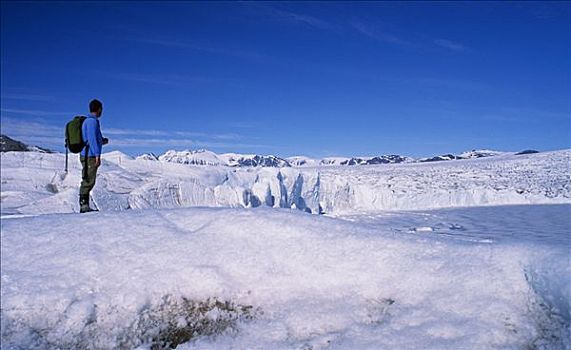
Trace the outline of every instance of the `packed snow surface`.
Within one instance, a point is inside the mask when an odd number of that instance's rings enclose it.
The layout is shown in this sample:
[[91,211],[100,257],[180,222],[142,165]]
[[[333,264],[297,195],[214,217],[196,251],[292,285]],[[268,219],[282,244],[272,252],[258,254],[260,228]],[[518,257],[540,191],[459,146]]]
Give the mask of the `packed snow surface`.
[[185,164],[132,158],[118,152],[106,154],[92,197],[100,212],[75,215],[80,171],[77,159],[71,159],[69,174],[63,173],[64,155],[10,152],[1,155],[1,349],[155,349],[168,346],[186,349],[571,349],[570,317],[571,283],[571,190],[569,162],[571,151],[564,151],[516,156],[509,155],[442,163],[402,164],[359,167],[249,168]]

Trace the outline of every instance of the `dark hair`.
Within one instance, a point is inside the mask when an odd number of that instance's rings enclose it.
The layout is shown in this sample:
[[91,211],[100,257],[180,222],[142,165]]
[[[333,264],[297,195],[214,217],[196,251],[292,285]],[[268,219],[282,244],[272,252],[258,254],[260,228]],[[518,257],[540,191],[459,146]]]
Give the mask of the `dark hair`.
[[93,99],[89,104],[89,110],[94,113],[97,112],[102,109],[103,106],[101,101],[97,100],[98,99]]

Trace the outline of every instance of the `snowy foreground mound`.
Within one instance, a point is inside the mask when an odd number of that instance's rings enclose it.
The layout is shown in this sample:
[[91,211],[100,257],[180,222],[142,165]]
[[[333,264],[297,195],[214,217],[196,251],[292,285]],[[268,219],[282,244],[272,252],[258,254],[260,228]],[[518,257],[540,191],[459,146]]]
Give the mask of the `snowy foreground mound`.
[[[351,167],[331,166],[292,168],[232,168],[225,166],[200,166],[132,158],[119,152],[106,153],[92,196],[95,206],[104,211],[114,210],[202,206],[215,207],[258,207],[293,208],[312,213],[342,214],[368,212],[382,210],[407,210],[450,207],[519,204],[544,204],[571,203],[571,149],[553,152],[524,155],[499,155],[495,157],[448,162],[355,166]],[[76,155],[70,159],[70,172],[66,175],[63,171],[65,160],[64,155],[32,152],[8,152],[1,155],[2,188],[1,199],[3,215],[12,214],[64,213],[78,211],[78,191],[81,173]]]
[[397,212],[330,218],[289,210],[264,208],[248,209],[197,208],[90,213],[85,215],[63,214],[3,218],[1,225],[2,303],[2,349],[157,349],[169,346],[188,349],[570,349],[570,272],[569,257],[571,205],[531,205],[410,212]]

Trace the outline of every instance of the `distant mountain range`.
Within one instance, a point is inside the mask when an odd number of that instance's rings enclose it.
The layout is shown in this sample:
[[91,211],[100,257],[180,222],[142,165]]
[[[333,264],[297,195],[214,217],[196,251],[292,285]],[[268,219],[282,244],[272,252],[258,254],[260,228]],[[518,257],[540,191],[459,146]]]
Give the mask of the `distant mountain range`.
[[[366,157],[329,157],[318,159],[302,156],[283,158],[274,155],[240,154],[233,153],[217,154],[208,150],[201,149],[197,150],[188,150],[180,151],[170,150],[159,156],[152,153],[146,153],[135,158],[140,160],[157,161],[194,165],[226,166],[233,167],[301,167],[324,166],[346,166],[426,162],[446,161],[489,157],[507,154],[528,154],[539,152],[534,150],[527,150],[516,153],[487,150],[472,150],[459,155],[447,154],[426,158],[414,159],[410,157],[398,155],[382,155]],[[54,153],[47,149],[35,146],[30,146],[1,134],[0,142],[1,152],[14,151],[33,151]]]
[[[506,154],[515,154],[510,152],[504,152],[488,150],[474,150],[463,153],[459,155],[448,154],[427,158],[414,159],[410,157],[398,155],[383,155],[367,157],[328,157],[320,159],[316,159],[304,156],[298,156],[283,158],[272,155],[242,154],[229,153],[223,154],[217,154],[211,151],[201,149],[199,150],[189,150],[179,151],[171,150],[159,156],[149,153],[141,155],[137,159],[178,163],[192,165],[205,165],[239,167],[301,167],[324,166],[344,166],[365,165],[388,164],[443,161],[469,159],[496,156]],[[537,153],[537,151],[531,150],[527,150],[516,154],[522,154]]]
[[250,167],[288,167],[292,165],[286,160],[275,156],[269,155],[264,156],[253,154],[234,154],[236,153],[217,154],[207,150],[202,149],[193,151],[191,150],[179,151],[170,150],[160,156],[152,154],[147,154],[137,157],[137,159],[159,160],[169,162],[193,165],[216,165]]

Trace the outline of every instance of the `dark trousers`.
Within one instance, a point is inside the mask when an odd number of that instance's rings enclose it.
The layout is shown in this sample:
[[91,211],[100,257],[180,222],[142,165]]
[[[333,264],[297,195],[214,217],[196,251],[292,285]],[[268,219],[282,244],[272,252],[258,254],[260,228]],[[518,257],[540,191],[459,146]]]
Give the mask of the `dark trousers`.
[[96,157],[88,157],[86,162],[86,157],[79,157],[83,168],[82,175],[82,180],[79,192],[80,196],[89,196],[90,191],[92,190],[95,184],[96,180],[97,171],[98,167],[96,165]]

